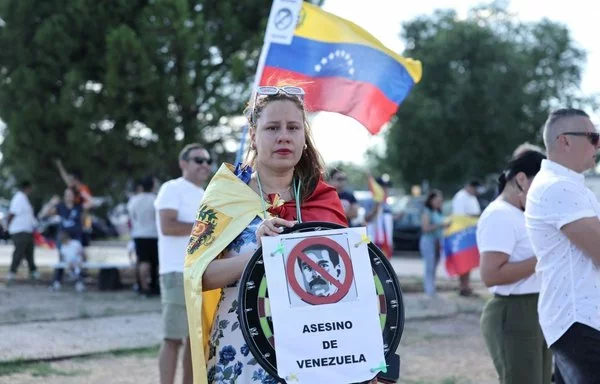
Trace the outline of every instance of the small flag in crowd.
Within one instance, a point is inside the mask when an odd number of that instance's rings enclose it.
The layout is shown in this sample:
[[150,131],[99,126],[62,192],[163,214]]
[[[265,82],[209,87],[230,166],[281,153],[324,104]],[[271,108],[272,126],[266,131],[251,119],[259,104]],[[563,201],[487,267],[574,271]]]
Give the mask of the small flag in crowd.
[[479,266],[479,252],[477,247],[476,238],[477,218],[468,216],[451,216],[451,225],[445,230],[443,243],[446,269],[449,276],[456,276],[461,275]]

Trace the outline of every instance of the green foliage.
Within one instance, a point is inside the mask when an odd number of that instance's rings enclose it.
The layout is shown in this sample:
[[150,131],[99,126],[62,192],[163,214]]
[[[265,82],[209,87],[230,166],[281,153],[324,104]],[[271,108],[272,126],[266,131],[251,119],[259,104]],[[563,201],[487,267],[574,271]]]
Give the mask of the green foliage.
[[18,179],[29,178],[36,183],[38,196],[59,192],[63,185],[54,166],[54,159],[60,157],[68,170],[79,169],[95,194],[121,194],[127,180],[152,173],[163,179],[179,176],[176,154],[186,143],[198,141],[214,151],[218,160],[233,159],[222,144],[224,137],[220,133],[222,118],[240,113],[248,98],[271,5],[261,0],[234,1],[148,0],[115,0],[110,2],[87,0],[57,1],[7,0],[0,3],[0,17],[5,23],[0,29],[0,115],[7,124],[4,141],[1,146],[3,174],[10,174]]
[[573,42],[569,30],[563,25],[547,20],[534,23],[522,23],[512,17],[501,3],[473,9],[465,20],[459,19],[454,11],[436,11],[433,15],[420,17],[404,24],[402,35],[408,45],[404,55],[422,60],[424,68],[423,78],[399,109],[393,125],[387,135],[386,166],[408,184],[419,184],[426,179],[435,187],[454,190],[470,177],[483,177],[502,168],[516,146],[525,141],[541,143],[540,130],[551,108],[564,105],[589,106],[591,101],[580,97],[578,90],[586,54]]

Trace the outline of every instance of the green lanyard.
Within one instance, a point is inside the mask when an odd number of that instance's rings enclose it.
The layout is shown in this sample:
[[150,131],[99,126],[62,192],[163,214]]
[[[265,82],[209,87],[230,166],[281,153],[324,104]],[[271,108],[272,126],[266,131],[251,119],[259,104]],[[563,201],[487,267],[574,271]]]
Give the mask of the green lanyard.
[[[300,206],[300,192],[301,180],[298,180],[298,185],[296,185],[296,180],[294,177],[293,183],[293,187],[296,205],[297,219],[298,223],[302,223],[302,220]],[[264,192],[263,192],[260,180],[259,174],[260,173],[256,172],[257,178],[257,182],[261,196],[260,197],[263,209],[264,218],[266,219],[267,215],[267,211],[266,206],[264,199]]]

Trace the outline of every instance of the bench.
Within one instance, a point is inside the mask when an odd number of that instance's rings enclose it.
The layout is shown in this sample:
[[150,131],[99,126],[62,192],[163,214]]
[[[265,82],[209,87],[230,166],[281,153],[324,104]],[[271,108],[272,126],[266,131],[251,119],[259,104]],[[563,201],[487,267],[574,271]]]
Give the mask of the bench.
[[[134,268],[130,263],[121,263],[99,262],[88,261],[83,263],[82,264],[82,269],[95,269],[99,270],[98,277],[98,288],[100,291],[115,290],[122,289],[123,285],[120,278],[120,270]],[[65,269],[69,265],[65,262],[59,262],[53,265],[55,269],[61,268]]]

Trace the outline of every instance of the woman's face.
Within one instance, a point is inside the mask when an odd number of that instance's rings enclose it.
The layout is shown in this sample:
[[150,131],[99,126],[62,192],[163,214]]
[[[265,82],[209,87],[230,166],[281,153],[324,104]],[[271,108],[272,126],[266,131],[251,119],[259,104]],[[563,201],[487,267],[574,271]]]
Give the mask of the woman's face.
[[276,171],[287,171],[294,168],[301,158],[306,140],[305,135],[303,114],[299,107],[292,101],[282,100],[277,100],[267,104],[262,111],[257,121],[256,128],[251,131],[251,139],[255,146],[257,153],[256,162],[262,168],[266,168]]
[[525,173],[521,172],[514,177],[515,184],[517,188],[518,194],[519,199],[524,210],[526,202],[527,194],[530,188],[533,178],[528,178]]
[[443,197],[441,194],[437,194],[432,200],[431,202],[432,206],[436,209],[441,209],[442,207],[443,201]]
[[64,192],[63,199],[65,203],[69,203],[70,204],[74,202],[74,200],[75,196],[73,191],[71,189],[67,188]]

